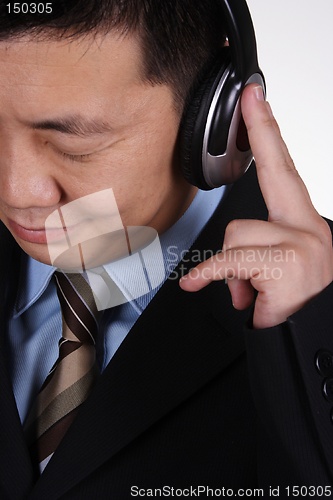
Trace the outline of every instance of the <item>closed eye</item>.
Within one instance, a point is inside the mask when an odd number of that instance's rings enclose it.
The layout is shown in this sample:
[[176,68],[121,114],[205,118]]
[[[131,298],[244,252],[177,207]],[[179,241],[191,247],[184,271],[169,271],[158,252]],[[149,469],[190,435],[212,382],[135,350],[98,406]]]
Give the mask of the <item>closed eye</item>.
[[69,160],[73,162],[84,162],[84,161],[89,159],[92,155],[90,154],[80,154],[76,155],[63,152],[60,152],[61,156],[62,156]]

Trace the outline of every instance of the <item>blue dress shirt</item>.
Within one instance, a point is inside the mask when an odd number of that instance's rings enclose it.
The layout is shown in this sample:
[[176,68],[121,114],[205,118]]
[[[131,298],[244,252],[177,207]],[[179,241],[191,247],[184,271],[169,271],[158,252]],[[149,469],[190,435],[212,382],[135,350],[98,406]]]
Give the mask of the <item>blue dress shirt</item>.
[[[61,315],[54,282],[51,278],[56,268],[41,263],[23,254],[19,287],[14,308],[10,316],[6,340],[14,392],[20,417],[23,423],[31,404],[58,355],[58,342],[61,335],[62,325]],[[169,276],[191,246],[215,210],[225,191],[223,187],[210,191],[199,191],[190,206],[181,218],[170,228],[160,236],[160,240],[165,268],[165,279]],[[99,337],[99,344],[96,349],[101,371],[105,368],[135,322],[147,306],[162,284],[148,292],[148,293],[117,307],[104,311],[100,328],[104,332]],[[113,263],[103,266],[121,290],[121,284],[119,263]]]

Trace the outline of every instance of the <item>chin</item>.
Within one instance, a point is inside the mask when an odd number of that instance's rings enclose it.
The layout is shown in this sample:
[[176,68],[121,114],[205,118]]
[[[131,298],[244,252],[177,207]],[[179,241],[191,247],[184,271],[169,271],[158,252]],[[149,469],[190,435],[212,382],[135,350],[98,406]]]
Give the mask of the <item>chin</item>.
[[22,241],[21,242],[18,238],[14,238],[23,251],[29,256],[37,261],[47,265],[52,265],[51,262],[48,250],[47,245],[38,245],[29,243]]

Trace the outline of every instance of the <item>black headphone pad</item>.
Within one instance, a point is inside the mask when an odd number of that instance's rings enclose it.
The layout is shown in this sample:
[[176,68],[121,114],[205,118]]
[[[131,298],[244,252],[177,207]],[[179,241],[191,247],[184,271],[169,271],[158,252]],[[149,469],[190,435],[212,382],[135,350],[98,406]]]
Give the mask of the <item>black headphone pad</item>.
[[201,77],[195,91],[185,110],[180,128],[180,151],[181,167],[184,177],[192,184],[204,190],[209,190],[213,188],[205,181],[202,166],[202,149],[208,114],[217,88],[222,78],[226,80],[230,72],[230,59],[228,49],[224,48],[219,55]]

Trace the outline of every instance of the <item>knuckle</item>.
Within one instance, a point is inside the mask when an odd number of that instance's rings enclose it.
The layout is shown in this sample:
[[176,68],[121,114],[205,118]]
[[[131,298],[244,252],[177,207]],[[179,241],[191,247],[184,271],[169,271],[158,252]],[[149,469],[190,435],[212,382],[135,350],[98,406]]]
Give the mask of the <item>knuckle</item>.
[[282,163],[282,168],[287,172],[293,175],[297,178],[300,179],[300,176],[298,172],[292,159],[290,158],[284,158]]
[[277,123],[274,117],[269,114],[267,114],[265,113],[262,117],[262,125],[266,127],[271,127],[275,129],[276,129],[277,125]]
[[330,228],[327,222],[322,218],[320,218],[317,225],[318,231],[319,229],[320,238],[324,244],[330,247],[332,247],[332,233]]
[[319,257],[325,254],[332,249],[332,234],[327,223],[322,219],[318,219],[316,225],[315,232],[310,232],[304,233],[303,238],[303,244],[315,257]]
[[240,227],[242,223],[242,221],[237,219],[235,219],[228,223],[225,231],[224,244],[224,245],[227,249],[232,247],[232,243],[236,238],[240,230]]
[[316,253],[320,248],[321,247],[320,238],[318,238],[317,234],[310,232],[306,232],[303,236],[303,243],[304,247],[308,249],[312,253]]

